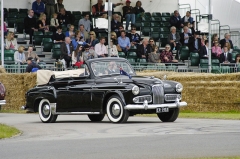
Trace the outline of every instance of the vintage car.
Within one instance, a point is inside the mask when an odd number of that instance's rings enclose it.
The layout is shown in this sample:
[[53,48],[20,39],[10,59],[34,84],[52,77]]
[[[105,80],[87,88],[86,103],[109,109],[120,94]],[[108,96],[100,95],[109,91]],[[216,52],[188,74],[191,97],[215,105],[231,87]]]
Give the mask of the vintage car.
[[123,123],[127,121],[129,116],[132,116],[138,114],[151,114],[156,113],[162,122],[174,122],[177,118],[179,114],[179,108],[187,105],[187,103],[181,101],[181,93],[184,87],[180,83],[172,81],[157,79],[159,78],[137,76],[133,69],[127,60],[122,58],[112,58],[101,58],[88,60],[83,69],[79,69],[66,71],[59,71],[39,70],[37,73],[37,84],[38,85],[26,92],[26,105],[21,107],[22,109],[40,113],[39,114],[41,121],[45,123],[55,122],[58,115],[87,115],[91,121],[102,121],[106,113],[111,122],[116,123]]
[[3,84],[1,82],[0,84],[0,109],[1,111],[1,106],[6,104],[5,96],[6,92],[6,90]]

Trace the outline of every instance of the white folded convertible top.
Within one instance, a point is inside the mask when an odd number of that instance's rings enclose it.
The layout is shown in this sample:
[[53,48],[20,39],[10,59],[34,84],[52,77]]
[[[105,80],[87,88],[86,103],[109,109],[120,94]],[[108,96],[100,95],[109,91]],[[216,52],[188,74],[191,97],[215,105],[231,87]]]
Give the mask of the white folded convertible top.
[[54,75],[56,79],[57,78],[62,78],[75,77],[79,77],[80,75],[80,74],[84,73],[84,68],[82,69],[71,70],[63,71],[58,71],[42,70],[38,70],[37,73],[37,85],[44,85],[48,83],[52,75]]

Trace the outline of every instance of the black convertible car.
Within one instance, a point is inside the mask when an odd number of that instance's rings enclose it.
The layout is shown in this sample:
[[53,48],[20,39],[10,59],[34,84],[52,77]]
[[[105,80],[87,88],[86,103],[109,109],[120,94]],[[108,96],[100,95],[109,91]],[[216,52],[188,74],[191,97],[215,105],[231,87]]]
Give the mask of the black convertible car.
[[101,121],[106,114],[111,122],[116,123],[123,123],[127,121],[129,116],[132,116],[138,114],[151,114],[156,113],[161,121],[166,122],[174,122],[177,118],[179,114],[179,108],[187,105],[187,103],[181,101],[181,93],[183,89],[182,84],[173,81],[161,80],[157,78],[137,76],[133,69],[127,60],[122,58],[100,58],[96,59],[93,59],[86,62],[85,68],[81,69],[65,71],[59,71],[39,70],[37,73],[37,84],[38,85],[26,92],[26,105],[21,108],[35,112],[39,112],[39,115],[42,122],[46,123],[55,122],[58,115],[87,115],[91,121]]

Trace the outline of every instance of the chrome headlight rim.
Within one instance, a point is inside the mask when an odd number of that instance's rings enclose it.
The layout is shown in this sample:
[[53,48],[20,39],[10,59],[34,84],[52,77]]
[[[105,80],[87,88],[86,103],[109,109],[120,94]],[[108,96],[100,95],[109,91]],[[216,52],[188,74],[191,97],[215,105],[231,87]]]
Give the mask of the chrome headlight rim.
[[183,85],[180,83],[179,82],[176,86],[176,91],[180,93],[180,91],[181,93],[183,89]]
[[134,95],[138,95],[140,91],[140,88],[139,87],[135,85],[134,87],[133,85],[132,92]]

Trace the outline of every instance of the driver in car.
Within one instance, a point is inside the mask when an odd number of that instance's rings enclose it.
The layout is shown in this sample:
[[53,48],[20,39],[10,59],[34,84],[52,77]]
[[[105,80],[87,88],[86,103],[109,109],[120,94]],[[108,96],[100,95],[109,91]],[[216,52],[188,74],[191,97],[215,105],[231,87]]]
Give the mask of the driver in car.
[[104,72],[107,74],[112,74],[117,73],[117,66],[115,62],[114,61],[110,61],[112,62],[109,62],[108,69]]

